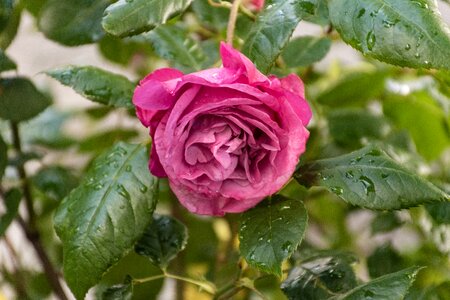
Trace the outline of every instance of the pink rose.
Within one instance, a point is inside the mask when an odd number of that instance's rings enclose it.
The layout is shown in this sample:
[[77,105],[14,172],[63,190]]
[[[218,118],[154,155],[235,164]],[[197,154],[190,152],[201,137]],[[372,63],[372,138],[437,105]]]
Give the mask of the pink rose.
[[265,0],[252,0],[250,1],[251,3],[252,8],[253,6],[253,10],[258,11],[262,10],[264,8]]
[[153,143],[149,166],[153,175],[160,177],[168,177],[171,188],[183,205],[193,213],[208,215],[219,215],[242,212],[254,206],[267,196],[276,193],[292,176],[300,155],[304,152],[309,133],[305,127],[310,122],[311,110],[304,96],[304,86],[299,77],[293,74],[281,79],[274,76],[267,77],[258,71],[250,60],[227,44],[222,43],[220,50],[224,67],[209,69],[186,75],[175,69],[165,68],[154,71],[141,81],[134,94],[133,101],[139,118],[144,126],[149,127]]

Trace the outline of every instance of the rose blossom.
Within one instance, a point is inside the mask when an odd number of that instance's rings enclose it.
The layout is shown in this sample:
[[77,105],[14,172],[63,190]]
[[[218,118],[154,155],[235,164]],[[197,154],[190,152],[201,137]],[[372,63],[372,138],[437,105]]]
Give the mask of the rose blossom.
[[277,192],[292,176],[300,155],[304,152],[309,133],[305,127],[310,122],[311,110],[304,97],[304,86],[299,77],[293,74],[281,79],[271,75],[267,77],[260,73],[249,59],[229,45],[222,43],[220,49],[223,67],[204,70],[186,75],[175,69],[165,68],[154,71],[141,81],[134,94],[133,101],[139,118],[144,126],[149,127],[153,142],[149,166],[152,174],[159,177],[168,177],[171,188],[181,203],[191,212],[207,215],[219,215],[242,212],[254,206],[267,196]]
[[251,9],[255,11],[259,11],[263,9],[264,8],[265,0],[247,0],[243,2],[245,5],[250,7]]

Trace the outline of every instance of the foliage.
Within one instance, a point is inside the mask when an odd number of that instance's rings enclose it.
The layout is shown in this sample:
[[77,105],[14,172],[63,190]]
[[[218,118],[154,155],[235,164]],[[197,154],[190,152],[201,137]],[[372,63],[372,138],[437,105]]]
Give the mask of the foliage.
[[[174,280],[178,299],[251,299],[259,297],[269,299],[448,299],[450,294],[450,195],[450,32],[433,0],[267,0],[262,11],[255,11],[247,0],[234,7],[234,1],[206,0],[0,0],[0,179],[0,237],[6,246],[0,262],[0,299],[4,286],[18,299],[73,298],[60,286],[63,279],[76,299],[84,299],[89,291],[99,299],[154,299],[168,295],[166,280]],[[148,169],[150,141],[147,130],[138,129],[132,99],[138,80],[159,67],[172,67],[188,73],[219,66],[219,43],[227,37],[264,73],[283,77],[295,72],[305,83],[306,98],[313,111],[308,144],[289,183],[282,190],[241,215],[231,214],[219,218],[199,217],[184,210],[176,200],[166,179],[153,178]],[[70,48],[93,43],[104,59],[125,69],[126,76],[92,66],[56,66],[30,78],[20,75],[24,64],[8,48],[15,38],[25,10],[35,20],[36,28],[48,39]],[[94,106],[61,111],[54,99],[35,81],[37,76],[72,90],[91,101]],[[350,65],[330,60],[342,46],[347,51],[352,47],[361,53]],[[19,229],[33,251],[15,248],[14,238]],[[24,264],[24,253],[32,252],[42,268]],[[318,33],[303,33],[304,23],[314,23]],[[237,7],[236,27],[230,14]]]

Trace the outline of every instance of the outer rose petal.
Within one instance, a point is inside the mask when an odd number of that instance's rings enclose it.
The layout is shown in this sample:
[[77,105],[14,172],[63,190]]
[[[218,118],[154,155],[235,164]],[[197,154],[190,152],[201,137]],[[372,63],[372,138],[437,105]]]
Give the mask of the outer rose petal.
[[265,0],[252,0],[251,2],[253,6],[254,6],[256,11],[259,11],[263,9],[264,8]]

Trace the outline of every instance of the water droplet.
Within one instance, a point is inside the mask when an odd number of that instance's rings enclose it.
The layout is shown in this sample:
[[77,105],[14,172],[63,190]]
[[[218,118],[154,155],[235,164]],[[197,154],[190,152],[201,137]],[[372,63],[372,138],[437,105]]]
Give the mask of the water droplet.
[[132,168],[132,166],[131,165],[127,165],[125,169],[127,173],[128,172],[131,172]]
[[384,180],[385,179],[389,177],[389,174],[382,173],[381,176]]
[[361,18],[365,13],[367,11],[363,8],[361,9],[360,9],[358,13],[357,18]]
[[258,242],[259,240],[260,242],[264,240],[264,239],[265,238],[262,237],[258,238]]
[[397,23],[387,20],[383,20],[382,22],[384,27],[387,28],[389,28],[395,25]]
[[129,193],[126,189],[122,184],[119,184],[116,186],[116,190],[119,194],[120,195],[126,199],[129,200],[131,199],[131,197]]
[[148,189],[145,185],[140,185],[140,188],[139,189],[141,193],[146,193]]
[[103,188],[103,184],[101,183],[99,183],[95,185],[94,188],[96,190],[101,190]]
[[420,58],[420,54],[418,53],[419,52],[415,53],[414,57],[418,59]]
[[431,63],[429,61],[425,60],[424,63],[426,67],[430,67],[431,65]]
[[410,44],[406,44],[405,46],[405,50],[409,51],[411,49],[411,45]]
[[368,32],[366,39],[368,51],[369,50],[371,51],[375,45],[376,41],[376,39],[375,35],[373,31],[369,31],[369,34]]
[[289,253],[291,251],[292,247],[292,242],[289,241],[285,242],[282,246],[282,250],[285,252]]
[[292,208],[288,205],[283,205],[279,210],[281,211],[286,210]]
[[355,178],[354,177],[354,175],[353,171],[347,171],[345,174],[346,178],[351,179]]
[[368,195],[375,192],[375,186],[372,180],[366,176],[362,176],[360,177],[359,178],[360,182],[363,184],[366,196],[367,195]]
[[376,295],[375,294],[373,291],[369,290],[368,290],[364,292],[364,295],[365,299],[369,300],[372,299],[374,299],[372,298]]
[[343,193],[343,188],[339,187],[335,186],[337,187],[332,187],[330,188],[332,192],[338,196],[342,195]]
[[333,178],[335,176],[331,174],[329,175],[321,175],[321,179],[324,181],[326,181]]
[[383,153],[380,150],[376,149],[372,149],[372,150],[365,154],[365,155],[370,156],[379,156]]

